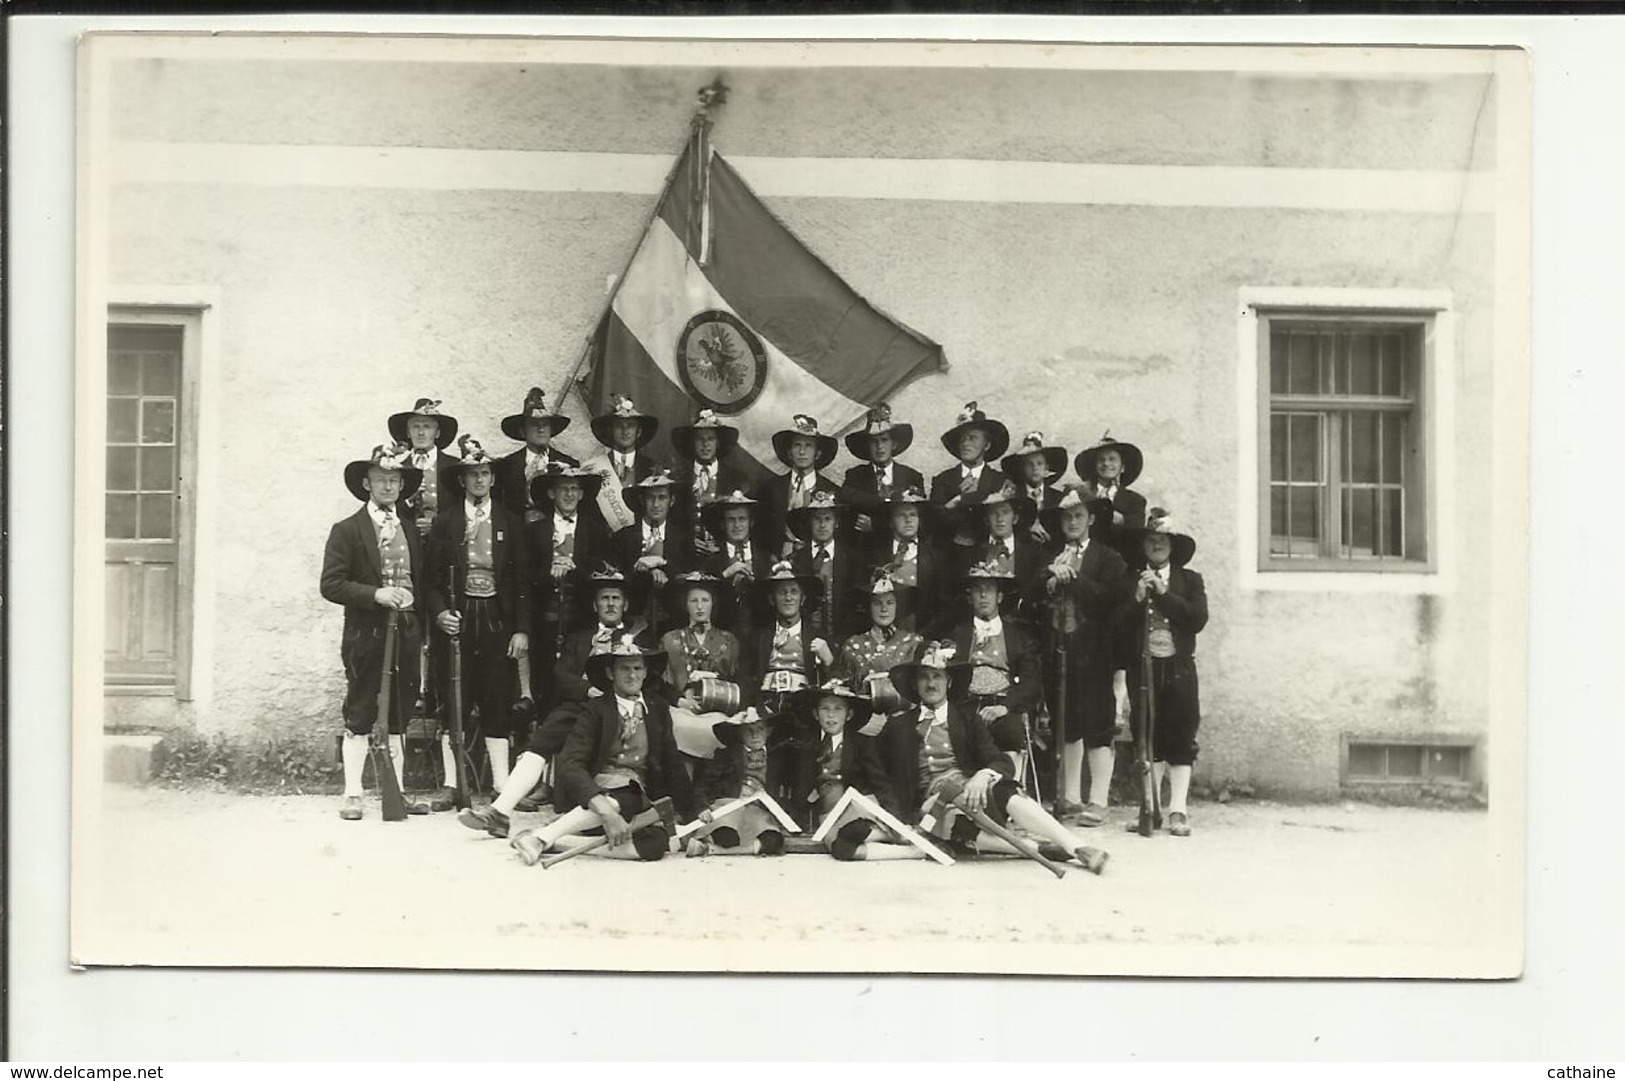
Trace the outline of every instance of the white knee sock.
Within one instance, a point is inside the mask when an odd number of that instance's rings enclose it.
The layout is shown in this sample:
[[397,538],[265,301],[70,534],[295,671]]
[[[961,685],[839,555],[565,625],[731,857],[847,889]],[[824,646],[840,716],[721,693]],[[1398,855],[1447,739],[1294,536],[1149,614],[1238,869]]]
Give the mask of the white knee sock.
[[388,744],[391,754],[392,764],[398,787],[404,792],[405,788],[404,781],[404,735],[391,734],[388,738]]
[[368,750],[368,737],[345,731],[341,747],[344,778],[344,796],[349,797],[360,797],[363,792],[363,776]]
[[508,740],[504,737],[486,737],[484,742],[491,765],[494,791],[499,794],[503,792],[507,784],[509,769],[508,757],[509,751]]
[[1170,813],[1187,813],[1187,799],[1192,776],[1192,765],[1174,765],[1169,767],[1170,787],[1170,794],[1168,809]]
[[1086,749],[1081,739],[1064,744],[1063,750],[1063,780],[1061,790],[1066,801],[1082,804],[1081,785],[1082,768]]
[[1129,719],[1130,713],[1130,702],[1126,679],[1126,669],[1117,669],[1113,675],[1113,691],[1116,709],[1115,714],[1117,721],[1126,723]]
[[546,761],[534,752],[525,751],[520,757],[506,781],[505,787],[498,799],[493,802],[492,808],[504,814],[512,814],[518,801],[528,795],[545,773]]
[[1154,785],[1160,802],[1163,783],[1165,777],[1168,771],[1168,764],[1165,762],[1158,761],[1152,763],[1152,772]]
[[1087,751],[1087,758],[1090,774],[1089,803],[1107,807],[1109,800],[1109,792],[1115,758],[1113,746],[1108,745],[1104,747],[1092,748]]
[[456,783],[456,760],[451,737],[449,733],[443,733],[441,737],[441,751],[443,774],[444,779],[443,784],[447,787],[454,787]]

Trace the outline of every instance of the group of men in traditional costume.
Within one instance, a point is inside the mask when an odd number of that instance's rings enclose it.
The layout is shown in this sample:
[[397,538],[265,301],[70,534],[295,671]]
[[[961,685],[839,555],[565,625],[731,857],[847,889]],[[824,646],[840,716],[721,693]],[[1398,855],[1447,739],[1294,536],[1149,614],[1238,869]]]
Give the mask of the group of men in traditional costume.
[[[1007,427],[970,402],[940,439],[957,464],[927,479],[904,461],[915,431],[880,404],[844,442],[858,463],[838,483],[827,474],[839,444],[812,416],[796,415],[771,440],[784,471],[751,486],[756,467],[739,459],[739,431],[708,408],[670,433],[674,467],[650,455],[660,422],[620,395],[590,426],[600,449],[586,466],[553,444],[571,424],[534,387],[500,431],[520,446],[497,458],[431,398],[387,419],[394,441],[345,466],[344,481],[363,507],[332,527],[322,568],[321,595],[344,606],[344,819],[359,819],[367,741],[375,723],[387,724],[399,780],[407,716],[447,717],[455,649],[463,745],[441,724],[442,787],[408,813],[453,809],[467,827],[507,838],[527,864],[598,830],[608,855],[647,860],[667,854],[783,853],[786,831],[822,827],[823,850],[841,860],[922,858],[921,836],[957,855],[1011,851],[1011,825],[1054,860],[1075,860],[1098,873],[1105,853],[1079,843],[1070,828],[1106,822],[1117,739],[1150,727],[1158,788],[1168,775],[1168,832],[1189,835],[1187,797],[1200,717],[1194,650],[1208,613],[1201,576],[1187,566],[1196,544],[1131,488],[1144,463],[1138,447],[1106,437],[1071,460],[1080,483],[1060,487],[1069,452],[1030,431],[1012,451]],[[511,816],[551,803],[556,817],[538,829],[513,830]],[[685,829],[630,823],[665,799]],[[376,716],[385,671],[399,681],[386,718]],[[458,756],[488,801],[456,788]],[[382,629],[391,612],[398,650],[385,658]]]

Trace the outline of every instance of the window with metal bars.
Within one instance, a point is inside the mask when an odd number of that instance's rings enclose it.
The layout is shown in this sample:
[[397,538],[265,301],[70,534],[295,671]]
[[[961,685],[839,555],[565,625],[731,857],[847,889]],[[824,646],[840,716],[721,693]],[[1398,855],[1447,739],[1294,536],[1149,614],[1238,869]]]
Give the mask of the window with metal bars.
[[1261,502],[1261,563],[1265,569],[1423,570],[1428,566],[1428,513],[1423,456],[1425,419],[1423,393],[1428,337],[1427,318],[1361,314],[1336,316],[1271,314],[1263,317],[1268,352],[1266,493]]

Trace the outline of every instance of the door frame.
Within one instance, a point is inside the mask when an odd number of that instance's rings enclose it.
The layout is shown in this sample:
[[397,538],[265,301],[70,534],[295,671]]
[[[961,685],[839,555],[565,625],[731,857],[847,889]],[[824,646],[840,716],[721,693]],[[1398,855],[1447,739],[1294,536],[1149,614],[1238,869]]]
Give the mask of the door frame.
[[[172,697],[178,701],[192,701],[195,626],[199,390],[205,314],[210,305],[203,303],[183,304],[157,301],[123,300],[108,304],[106,325],[172,326],[181,330],[182,353],[177,450],[177,552],[175,600],[174,686],[109,683],[104,666],[102,685],[104,695]],[[103,374],[106,367],[104,337]],[[106,490],[105,471],[101,489]]]

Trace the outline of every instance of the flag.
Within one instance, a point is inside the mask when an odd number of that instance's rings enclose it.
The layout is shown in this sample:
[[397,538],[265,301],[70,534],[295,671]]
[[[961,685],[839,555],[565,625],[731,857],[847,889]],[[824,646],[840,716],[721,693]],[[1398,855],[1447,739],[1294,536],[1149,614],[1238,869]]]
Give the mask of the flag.
[[759,481],[776,460],[771,444],[772,432],[789,427],[796,412],[815,416],[822,431],[837,434],[861,421],[867,410],[919,375],[946,370],[942,347],[875,309],[807,248],[759,200],[698,129],[674,169],[648,227],[589,344],[582,391],[593,416],[608,410],[612,396],[620,393],[660,420],[661,434],[646,452],[666,461],[674,456],[666,434],[675,426],[690,423],[698,408],[710,407],[741,431],[736,462]]

